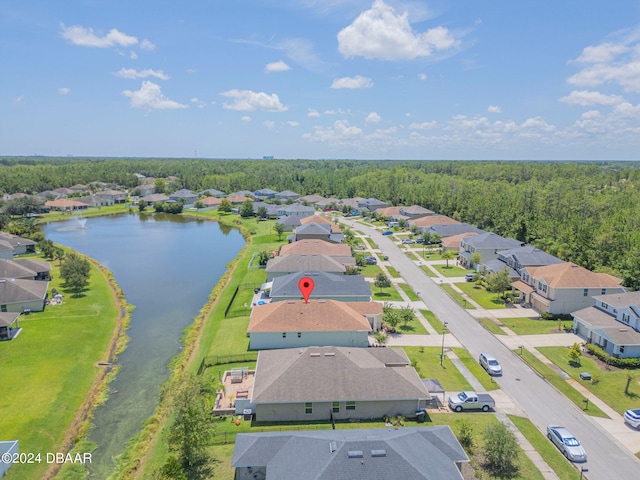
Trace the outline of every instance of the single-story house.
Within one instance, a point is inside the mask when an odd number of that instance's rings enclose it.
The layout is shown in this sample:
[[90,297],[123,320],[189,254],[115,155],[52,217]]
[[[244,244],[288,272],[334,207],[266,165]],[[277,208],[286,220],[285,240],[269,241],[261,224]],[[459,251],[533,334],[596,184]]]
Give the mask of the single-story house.
[[211,196],[219,198],[225,197],[225,193],[219,190],[215,189],[211,188],[213,189],[209,189],[198,192],[198,196]]
[[314,287],[309,299],[329,299],[350,302],[370,302],[372,297],[371,285],[362,275],[338,275],[325,272],[309,271],[302,271],[274,278],[270,291],[270,298],[275,302],[302,299],[298,284],[301,278],[310,277],[314,283]]
[[289,301],[270,303],[253,307],[247,332],[250,338],[250,349],[259,350],[316,346],[369,347],[368,334],[374,329],[373,324],[379,327],[382,314],[382,304],[375,302],[347,302],[331,300],[310,300],[307,304],[302,300]]
[[283,232],[293,232],[294,229],[301,225],[300,217],[294,216],[288,216],[284,215],[279,217],[275,222],[284,226]]
[[182,201],[186,205],[191,205],[197,201],[199,197],[195,193],[188,189],[182,189],[170,194],[169,193],[169,198],[177,202]]
[[278,210],[278,216],[296,216],[302,218],[314,215],[315,211],[314,207],[307,206],[297,203],[287,205],[281,205]]
[[301,195],[295,192],[289,190],[285,190],[275,194],[275,198],[276,198],[283,202],[294,201],[298,200],[301,196]]
[[13,255],[22,255],[32,253],[36,253],[36,242],[30,239],[21,237],[11,234],[0,232],[0,241],[10,244],[13,250]]
[[19,312],[5,312],[7,313],[0,312],[0,341],[5,340],[10,340],[19,334],[20,330],[18,323]]
[[7,278],[0,278],[0,312],[5,312],[44,311],[47,295],[49,282],[44,281],[26,280]]
[[373,212],[378,209],[387,207],[388,205],[387,203],[376,198],[371,197],[371,198],[361,200],[357,204],[361,212],[365,210],[369,213],[369,212]]
[[75,199],[79,202],[84,204],[88,207],[93,207],[110,206],[115,204],[114,200],[108,197],[101,197],[94,195],[85,196]]
[[94,196],[100,198],[106,199],[111,201],[116,204],[120,204],[125,203],[128,197],[127,193],[125,192],[114,190],[105,190],[103,191],[96,192]]
[[86,185],[82,184],[77,184],[70,187],[68,188],[71,190],[75,192],[86,192],[88,188]]
[[45,280],[47,281],[51,279],[50,273],[52,269],[50,262],[28,258],[16,258],[14,261],[20,265],[27,268],[35,273],[34,280]]
[[428,229],[434,225],[451,224],[456,224],[461,223],[456,220],[444,215],[430,215],[426,216],[409,220],[409,226],[411,227],[416,226],[418,233],[424,233]]
[[195,202],[196,203],[200,202],[205,207],[203,208],[211,209],[215,209],[220,205],[221,201],[221,199],[217,197],[211,196],[208,197],[200,199]]
[[152,204],[158,202],[166,202],[170,200],[171,199],[167,196],[163,194],[157,193],[151,193],[140,198],[139,201],[144,201],[148,203],[148,204]]
[[53,191],[59,194],[60,197],[65,197],[75,193],[74,191],[68,188],[61,187],[61,188],[54,189]]
[[148,195],[154,194],[155,190],[155,186],[153,182],[151,182],[151,183],[139,185],[139,186],[135,188],[139,191],[139,195],[140,197],[144,197]]
[[627,292],[625,288],[621,286],[621,279],[605,273],[596,273],[570,262],[564,262],[559,264],[523,268],[520,273],[520,280],[511,284],[515,289],[520,291],[523,303],[529,304],[536,310],[553,314],[567,314],[596,304],[593,296]]
[[408,216],[401,215],[400,210],[404,207],[400,206],[389,206],[387,207],[379,208],[375,210],[375,213],[381,216],[383,216],[393,220],[398,220],[401,218],[408,219]]
[[244,195],[236,194],[231,194],[226,197],[229,202],[233,205],[238,205],[242,204],[246,201],[248,200],[252,200],[252,199]]
[[256,199],[271,199],[275,198],[275,197],[278,192],[274,190],[268,188],[264,188],[264,189],[257,190],[253,193]]
[[15,260],[0,259],[0,278],[5,278],[29,280],[50,280],[51,265],[47,262],[27,259]]
[[344,274],[346,271],[346,267],[336,259],[326,255],[304,255],[290,254],[288,255],[281,255],[268,261],[266,266],[267,282],[271,281],[276,277],[298,272],[303,271],[319,271],[337,274]]
[[408,207],[401,207],[399,213],[402,215],[412,219],[419,218],[426,216],[434,215],[434,212],[428,209],[418,205],[413,205]]
[[334,233],[332,230],[332,224],[320,223],[311,222],[313,223],[308,223],[298,226],[291,237],[291,241],[298,241],[308,239],[313,239],[322,240],[333,243],[341,243],[344,239],[344,234],[340,233]]
[[283,256],[292,254],[305,255],[325,255],[333,258],[345,266],[356,266],[355,258],[352,256],[350,246],[344,243],[333,243],[322,240],[318,240],[306,239],[284,245],[280,248],[279,256]]
[[300,197],[297,201],[300,203],[305,203],[311,205],[316,205],[320,202],[322,202],[326,200],[326,198],[320,195],[310,194],[312,195],[308,195]]
[[7,241],[3,240],[0,237],[0,259],[5,259],[9,260],[13,259],[13,254],[14,250],[12,245]]
[[258,215],[258,210],[262,207],[266,208],[268,218],[273,218],[278,217],[278,212],[280,207],[277,205],[260,201],[253,202],[254,210],[254,214]]
[[574,318],[573,328],[577,335],[581,336],[591,343],[598,345],[606,352],[618,358],[640,357],[640,291],[594,296],[595,305],[571,313]]
[[299,431],[243,433],[237,434],[231,465],[236,468],[234,480],[254,480],[258,478],[268,480],[329,479],[367,480],[380,479],[423,480],[463,480],[462,463],[469,463],[469,458],[449,426],[360,429],[319,430]]
[[87,204],[78,201],[62,198],[56,200],[52,200],[45,202],[44,207],[47,209],[61,211],[68,211],[83,210],[88,208]]
[[391,416],[415,417],[417,411],[425,407],[431,397],[403,349],[392,348],[352,348],[328,346],[269,350],[260,351],[257,359],[255,379],[250,405],[257,421],[277,422],[282,421],[311,421],[335,419],[375,419]]

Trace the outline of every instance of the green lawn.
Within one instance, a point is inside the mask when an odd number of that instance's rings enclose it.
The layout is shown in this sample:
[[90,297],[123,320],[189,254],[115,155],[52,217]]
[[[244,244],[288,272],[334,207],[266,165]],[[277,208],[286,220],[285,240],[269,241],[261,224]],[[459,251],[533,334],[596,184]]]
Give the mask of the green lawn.
[[[105,360],[105,355],[116,324],[118,312],[113,295],[103,274],[92,263],[89,288],[81,298],[75,298],[61,287],[57,261],[52,272],[54,280],[48,285],[64,294],[63,304],[56,306],[49,305],[44,312],[36,312],[20,318],[19,323],[22,330],[19,336],[0,345],[0,364],[2,368],[2,401],[0,405],[0,433],[3,440],[20,439],[20,452],[55,452],[60,450],[62,441],[74,417],[84,401],[101,367],[96,366],[97,362]],[[14,480],[41,478],[48,465],[44,462],[40,464],[14,465],[9,472],[9,477]]]
[[499,387],[492,379],[492,378],[469,353],[466,349],[460,348],[453,348],[453,350],[458,357],[467,368],[478,380],[487,391],[498,389]]
[[504,325],[519,335],[543,334],[564,332],[566,328],[571,329],[572,325],[572,321],[565,321],[561,322],[563,329],[559,331],[558,326],[559,322],[556,320],[546,320],[521,317],[517,318],[505,318],[501,320]]
[[[541,361],[526,349],[522,349],[522,358],[527,363],[558,390],[581,409],[584,409],[584,397],[561,377],[560,374]],[[606,414],[597,407],[591,403],[585,412],[592,416],[607,418]],[[520,355],[520,348],[515,351]]]
[[498,294],[489,292],[483,287],[477,287],[474,282],[463,282],[455,284],[459,288],[483,308],[488,309],[506,309],[504,299]]
[[419,301],[420,299],[418,296],[408,284],[404,283],[398,283],[398,285],[404,292],[409,298],[412,301]]
[[437,347],[405,347],[403,348],[416,368],[421,378],[433,378],[438,379],[443,388],[447,391],[455,391],[470,390],[471,386],[460,372],[446,355],[441,367],[440,360],[441,348]]
[[482,318],[478,320],[482,325],[494,334],[499,335],[506,335],[506,332],[498,325],[492,320],[488,318]]
[[524,436],[532,445],[535,449],[561,480],[575,480],[576,476],[576,469],[560,452],[546,437],[543,433],[541,433],[529,419],[513,415],[507,415],[510,419],[517,427]]
[[365,277],[366,278],[374,278],[380,273],[382,273],[382,269],[379,266],[375,265],[366,265],[362,267],[360,267],[361,273],[361,275]]
[[396,269],[395,268],[391,266],[386,266],[387,270],[393,279],[394,278],[400,278],[400,276]]
[[377,245],[376,244],[371,238],[367,237],[365,237],[365,239],[369,246],[373,249],[377,249]]
[[411,252],[406,252],[406,255],[412,260],[416,261],[420,261],[421,259],[415,253]]
[[425,317],[428,322],[437,332],[441,332],[443,325],[442,321],[440,321],[434,313],[428,310],[420,310],[420,313]]
[[426,275],[432,278],[436,278],[437,276],[437,274],[427,266],[425,265],[421,265],[420,267]]
[[419,319],[416,318],[414,321],[405,326],[403,323],[399,324],[396,328],[397,332],[403,334],[426,335],[430,334],[422,324]]
[[[608,370],[599,367],[595,361],[585,356],[581,357],[580,365],[576,366],[569,363],[567,348],[559,347],[539,347],[538,350],[577,381],[616,411],[621,414],[628,409],[637,408],[640,401],[640,378],[637,371],[612,368]],[[597,383],[581,380],[578,375],[582,372],[588,372],[599,376]],[[637,376],[631,381],[628,394],[624,393],[627,380],[627,372]],[[593,407],[589,404],[589,411]]]
[[402,298],[398,292],[393,286],[386,288],[379,288],[372,284],[372,291],[374,300],[395,301],[402,301]]
[[441,287],[461,306],[466,309],[475,309],[475,307],[466,300],[461,294],[454,290],[452,286],[447,284],[442,284]]
[[468,271],[462,268],[455,265],[455,262],[449,261],[449,266],[441,264],[433,264],[432,266],[444,276],[448,278],[457,277],[463,277]]

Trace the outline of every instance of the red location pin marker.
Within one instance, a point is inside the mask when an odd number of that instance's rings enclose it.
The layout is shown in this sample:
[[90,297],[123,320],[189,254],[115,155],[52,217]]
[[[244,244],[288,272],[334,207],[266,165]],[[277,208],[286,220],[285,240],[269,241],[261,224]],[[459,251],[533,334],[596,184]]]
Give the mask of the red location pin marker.
[[305,303],[309,303],[308,300],[314,288],[314,283],[312,279],[308,277],[303,277],[298,281],[298,286],[303,296]]

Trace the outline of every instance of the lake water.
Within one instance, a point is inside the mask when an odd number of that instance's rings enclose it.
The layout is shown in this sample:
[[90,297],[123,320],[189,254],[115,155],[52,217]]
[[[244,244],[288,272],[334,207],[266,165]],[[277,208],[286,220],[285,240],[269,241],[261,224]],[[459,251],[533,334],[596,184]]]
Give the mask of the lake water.
[[182,330],[189,325],[205,303],[213,287],[226,270],[226,266],[238,253],[244,244],[244,239],[237,230],[221,226],[215,222],[197,220],[174,215],[140,215],[136,213],[87,219],[84,229],[78,219],[44,225],[43,231],[48,239],[70,247],[97,260],[111,272],[124,292],[127,302],[135,306],[127,336],[131,337],[127,348],[119,357],[117,363],[122,367],[117,377],[110,385],[111,394],[107,402],[96,410],[90,440],[98,444],[90,466],[91,478],[106,479],[113,471],[113,458],[123,452],[126,442],[141,429],[142,422],[152,414],[158,402],[159,385],[169,377],[168,366],[170,359],[180,351]]

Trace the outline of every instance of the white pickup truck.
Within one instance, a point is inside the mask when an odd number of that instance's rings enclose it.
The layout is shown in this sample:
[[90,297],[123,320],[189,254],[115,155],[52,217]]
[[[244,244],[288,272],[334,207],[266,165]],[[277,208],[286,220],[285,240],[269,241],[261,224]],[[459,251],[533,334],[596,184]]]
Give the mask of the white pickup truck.
[[449,397],[448,402],[450,409],[456,412],[460,412],[464,410],[480,410],[487,412],[492,409],[495,409],[495,400],[488,394],[478,394],[473,391],[464,391]]

